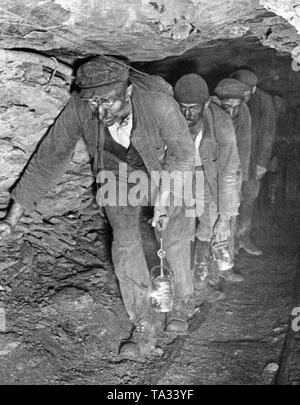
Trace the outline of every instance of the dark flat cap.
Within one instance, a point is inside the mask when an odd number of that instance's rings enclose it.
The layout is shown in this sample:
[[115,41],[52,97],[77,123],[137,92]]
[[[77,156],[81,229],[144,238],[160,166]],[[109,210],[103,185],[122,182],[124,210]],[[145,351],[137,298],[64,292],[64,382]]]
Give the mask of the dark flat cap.
[[256,75],[252,72],[250,70],[244,69],[239,69],[231,74],[230,77],[240,81],[241,82],[251,87],[253,87],[257,85],[258,79]]
[[91,95],[105,92],[112,87],[111,85],[118,83],[126,83],[128,79],[130,67],[123,62],[114,59],[99,56],[94,58],[80,66],[77,72],[75,84],[81,89],[80,96],[87,97],[91,96]]
[[220,81],[215,89],[215,92],[218,97],[222,99],[227,98],[243,98],[248,94],[250,94],[250,87],[247,85],[235,79],[231,78],[227,78]]
[[201,76],[197,74],[192,73],[183,76],[179,79],[175,85],[174,90],[174,96],[177,102],[182,103],[191,104],[195,103],[196,104],[204,104],[209,98],[209,90],[207,85],[205,81]]

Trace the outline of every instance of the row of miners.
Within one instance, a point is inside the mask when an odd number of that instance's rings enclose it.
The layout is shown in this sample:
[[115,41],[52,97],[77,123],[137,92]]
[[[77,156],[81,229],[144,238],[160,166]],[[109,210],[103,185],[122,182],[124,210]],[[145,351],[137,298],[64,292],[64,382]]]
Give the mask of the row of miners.
[[[140,227],[142,208],[152,202],[154,209],[152,222],[158,239],[162,239],[168,264],[173,274],[172,309],[168,314],[165,330],[171,333],[188,333],[188,321],[204,298],[213,300],[220,299],[222,295],[217,289],[219,277],[231,282],[240,282],[244,279],[233,270],[234,253],[241,248],[253,255],[263,254],[250,239],[251,223],[254,204],[259,192],[260,180],[267,170],[275,132],[276,120],[275,107],[271,96],[257,88],[257,76],[249,70],[239,70],[220,82],[211,97],[205,81],[197,74],[183,75],[173,88],[160,77],[147,75],[133,69],[127,64],[113,58],[98,56],[79,66],[75,82],[77,89],[33,155],[12,193],[13,202],[7,216],[0,224],[0,239],[4,239],[12,233],[24,210],[34,210],[37,204],[60,179],[79,139],[83,137],[90,155],[94,173],[101,191],[101,173],[105,171],[113,174],[115,180],[110,186],[118,196],[103,204],[101,192],[97,194],[101,215],[106,218],[113,231],[112,259],[126,311],[133,324],[132,336],[119,348],[123,357],[136,359],[149,354],[155,347],[157,331],[161,326],[161,319],[151,305],[151,280],[144,252]],[[142,172],[150,178],[152,172],[171,173],[174,182],[184,179],[186,173],[193,173],[194,181],[202,182],[196,187],[193,183],[196,215],[187,215],[186,206],[174,204],[174,190],[170,187],[163,187],[160,181],[136,203],[132,203],[121,194],[133,192],[136,185],[129,178],[133,172]],[[126,163],[129,170],[120,174],[120,165]],[[164,299],[165,291],[161,291],[157,299]]]

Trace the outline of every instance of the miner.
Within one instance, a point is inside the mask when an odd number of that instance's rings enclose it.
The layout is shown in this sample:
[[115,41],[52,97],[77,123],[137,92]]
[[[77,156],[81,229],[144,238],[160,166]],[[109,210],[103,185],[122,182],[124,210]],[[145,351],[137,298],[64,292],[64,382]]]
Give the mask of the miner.
[[[101,189],[102,181],[101,173],[105,171],[115,175],[118,194],[130,187],[127,175],[119,169],[121,164],[127,163],[128,173],[137,170],[149,176],[152,171],[172,173],[174,170],[179,178],[186,171],[192,171],[194,159],[194,146],[190,136],[186,122],[166,83],[162,80],[156,80],[153,88],[150,76],[140,75],[145,81],[133,79],[133,74],[128,65],[116,59],[100,56],[83,63],[78,69],[75,83],[79,91],[73,94],[66,106],[34,154],[12,194],[13,204],[5,219],[0,226],[0,238],[4,238],[12,232],[25,209],[34,210],[37,203],[60,178],[80,137],[83,137],[92,161],[93,170]],[[113,263],[125,308],[133,325],[132,335],[120,348],[121,357],[137,359],[148,355],[155,346],[158,321],[150,305],[151,283],[143,248],[139,222],[143,206],[149,204],[150,198],[149,194],[138,204],[128,202],[124,204],[124,195],[119,199],[112,199],[113,203],[102,206],[102,194],[98,191],[97,200],[113,231],[112,254]],[[193,221],[188,220],[181,212],[181,207],[169,207],[167,201],[173,191],[166,189],[158,194],[158,186],[151,191],[157,194],[152,225],[162,232],[167,259],[174,273],[174,316],[167,327],[171,330],[187,330],[187,309],[193,300],[193,283],[190,268],[190,240],[193,233]],[[178,313],[186,315],[178,318]]]
[[[250,94],[250,90],[249,86],[233,78],[225,78],[219,82],[214,91],[218,98],[213,98],[215,102],[221,106],[230,116],[232,118],[235,130],[239,155],[241,163],[242,173],[240,188],[242,186],[242,182],[248,181],[249,177],[249,170],[251,147],[251,116],[246,101]],[[236,231],[236,221],[234,217],[231,222],[231,226],[230,249],[233,255],[235,250],[234,243],[239,240],[235,237]]]
[[238,80],[246,85],[250,87],[250,95],[245,96],[248,104],[252,120],[251,141],[251,150],[249,172],[249,179],[242,184],[242,195],[237,227],[238,227],[238,237],[236,250],[243,249],[249,254],[258,256],[263,252],[254,244],[250,238],[253,214],[255,203],[259,193],[260,185],[260,181],[267,171],[272,152],[276,128],[276,113],[272,97],[267,93],[257,87],[257,76],[249,70],[245,69],[240,69],[231,74],[231,78]]
[[[191,137],[194,143],[195,165],[195,173],[203,171],[204,191],[204,203],[203,212],[198,217],[195,242],[196,241],[194,270],[197,290],[204,291],[210,283],[214,284],[216,280],[214,273],[215,264],[212,258],[211,244],[213,240],[217,243],[227,241],[230,234],[230,220],[238,214],[239,200],[240,162],[237,148],[235,131],[231,118],[216,104],[211,102],[207,85],[203,78],[199,75],[193,73],[182,76],[176,83],[174,89],[174,95],[187,121]],[[234,282],[242,281],[242,278],[231,269],[219,271],[220,276],[229,281]]]
[[242,173],[242,181],[247,181],[249,177],[249,169],[251,146],[251,116],[245,100],[250,93],[250,87],[232,78],[226,78],[219,82],[214,91],[217,96],[218,96],[219,100],[213,98],[213,100],[223,108],[230,116],[232,118],[235,130],[239,155],[241,163]]

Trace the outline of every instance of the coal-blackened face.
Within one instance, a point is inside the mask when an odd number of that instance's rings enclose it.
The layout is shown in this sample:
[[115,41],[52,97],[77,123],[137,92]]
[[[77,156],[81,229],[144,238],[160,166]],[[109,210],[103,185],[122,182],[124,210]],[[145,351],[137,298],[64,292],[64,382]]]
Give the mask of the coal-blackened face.
[[106,128],[116,123],[120,123],[130,112],[131,106],[130,101],[130,97],[132,89],[132,86],[124,86],[124,88],[120,90],[120,88],[113,89],[107,93],[100,96],[96,95],[91,98],[89,102],[93,111],[97,113],[99,119]]
[[238,98],[229,98],[225,99],[222,99],[221,101],[221,105],[224,110],[232,117],[230,118],[234,118],[239,114],[242,102],[242,100]]
[[192,129],[196,127],[199,123],[203,115],[204,106],[201,104],[195,104],[197,103],[190,104],[184,103],[180,103],[180,108],[183,114],[187,121],[189,129],[192,131]]

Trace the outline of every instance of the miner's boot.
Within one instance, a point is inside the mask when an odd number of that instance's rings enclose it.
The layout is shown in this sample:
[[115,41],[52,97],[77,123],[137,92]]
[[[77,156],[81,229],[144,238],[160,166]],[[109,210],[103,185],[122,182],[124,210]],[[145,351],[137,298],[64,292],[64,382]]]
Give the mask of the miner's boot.
[[244,250],[247,253],[251,255],[258,256],[263,254],[261,250],[253,243],[250,237],[251,227],[252,223],[252,219],[254,207],[254,203],[249,204],[241,204],[240,214],[239,219],[239,231],[238,229],[239,237],[239,248]]
[[221,278],[223,278],[225,281],[235,283],[243,282],[244,281],[244,277],[234,271],[234,268],[230,268],[232,269],[220,271],[219,273]]
[[263,252],[254,244],[250,238],[250,236],[245,235],[241,235],[240,238],[240,248],[243,249],[247,253],[254,256],[259,256],[263,254]]
[[167,319],[166,332],[173,332],[179,335],[184,335],[188,334],[188,319],[196,312],[195,301],[193,297],[186,301],[180,300],[175,300],[171,313],[168,315]]
[[205,301],[212,302],[210,303],[216,302],[225,298],[225,294],[220,291],[216,289],[220,279],[218,269],[217,270],[213,259],[211,249],[211,242],[197,240],[197,243],[195,253],[194,276],[194,283],[196,302],[197,306],[199,306]]
[[157,338],[157,334],[158,324],[152,324],[146,320],[142,320],[136,324],[129,339],[121,345],[120,349],[120,353],[121,358],[126,359],[137,360],[142,360],[149,355],[155,350],[155,346]]

